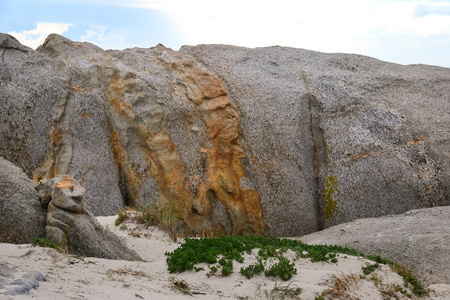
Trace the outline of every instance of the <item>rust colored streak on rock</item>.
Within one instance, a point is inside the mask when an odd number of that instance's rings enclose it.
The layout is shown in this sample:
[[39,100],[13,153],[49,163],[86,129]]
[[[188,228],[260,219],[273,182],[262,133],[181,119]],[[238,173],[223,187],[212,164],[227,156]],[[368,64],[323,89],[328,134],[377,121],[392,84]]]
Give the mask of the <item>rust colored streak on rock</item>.
[[355,155],[352,155],[348,160],[348,162],[352,162],[356,161],[360,159],[365,159],[374,156],[379,157],[383,157],[383,153],[379,153],[375,152],[369,153],[359,152]]
[[[183,165],[175,144],[170,138],[165,126],[154,128],[146,124],[146,116],[135,117],[138,113],[133,110],[133,98],[145,97],[139,84],[132,73],[121,73],[117,70],[113,70],[110,74],[108,88],[113,109],[119,114],[113,122],[123,129],[114,131],[114,123],[112,126],[110,139],[114,157],[126,180],[127,195],[132,204],[139,203],[140,191],[143,187],[146,177],[152,177],[157,183],[160,191],[161,199],[164,203],[170,202],[170,205],[181,213],[186,211],[184,203],[190,203],[190,194],[186,188],[186,181]],[[128,137],[120,135],[131,129],[139,135],[143,143],[139,148],[128,149],[127,143]],[[138,168],[130,162],[130,155],[136,155],[138,152],[146,158]],[[125,95],[129,95],[131,99],[128,103]]]
[[87,89],[76,86],[72,86],[70,87],[71,91],[76,92],[82,92],[87,93],[85,92],[90,92],[93,90],[91,89]]
[[149,155],[156,172],[155,177],[159,187],[164,202],[169,203],[172,208],[178,211],[181,216],[185,219],[188,205],[192,200],[189,192],[186,187],[186,179],[184,166],[180,157],[175,143],[171,140],[167,131],[163,130],[160,131],[155,134],[145,126],[141,126],[140,128],[142,136],[145,138],[149,151]]
[[413,139],[410,143],[416,146],[420,145],[425,139],[425,137],[423,136],[421,137],[417,137]]
[[130,118],[133,118],[133,110],[131,105],[125,101],[125,95],[124,91],[126,87],[127,83],[127,79],[120,76],[119,72],[115,70],[112,75],[111,81],[108,90],[109,95],[112,104],[114,108],[119,114],[124,115]]
[[[143,185],[146,176],[153,176],[159,187],[162,205],[168,204],[179,213],[186,226],[186,234],[202,235],[247,234],[266,235],[266,226],[263,220],[261,200],[257,190],[250,187],[243,188],[240,183],[242,177],[248,179],[241,160],[245,157],[239,137],[240,131],[239,114],[232,106],[222,82],[211,74],[207,70],[190,59],[170,50],[166,50],[168,55],[160,58],[170,77],[175,78],[174,91],[187,101],[192,101],[200,113],[202,120],[206,126],[208,141],[201,147],[206,155],[206,171],[203,180],[203,184],[198,187],[196,199],[192,197],[184,167],[176,145],[170,137],[164,121],[157,128],[146,123],[146,117],[133,110],[133,98],[140,94],[142,89],[136,79],[128,73],[117,70],[107,70],[108,90],[113,110],[118,113],[113,121],[111,133],[111,141],[114,157],[126,177],[128,194],[136,201],[139,196],[139,190]],[[130,164],[129,155],[137,149],[128,149],[127,136],[122,136],[131,129],[142,139],[142,148],[139,153],[144,153],[147,159],[148,168],[151,172],[143,174]],[[221,220],[216,220],[213,214],[217,199],[225,208],[229,219],[221,214]],[[231,223],[231,229],[226,227],[222,222]]]
[[61,139],[61,135],[62,133],[61,129],[58,129],[54,131],[53,132],[51,136],[55,147],[58,147],[60,143]]
[[63,189],[66,188],[72,191],[73,191],[74,187],[74,185],[73,178],[68,176],[64,176],[62,180],[56,183],[55,187],[59,189]]
[[166,64],[171,66],[171,71],[176,73],[181,84],[185,86],[188,98],[197,105],[207,129],[209,143],[200,149],[207,157],[207,170],[203,185],[199,187],[198,198],[194,200],[189,222],[191,226],[199,228],[209,226],[202,231],[222,229],[222,224],[207,224],[208,215],[212,212],[213,205],[206,194],[212,191],[220,202],[225,206],[233,228],[229,233],[234,235],[249,234],[266,235],[266,226],[263,220],[263,211],[260,196],[255,188],[243,188],[240,184],[240,179],[246,177],[246,172],[242,164],[242,160],[245,156],[239,137],[240,132],[239,113],[233,108],[221,81],[209,73],[204,68],[189,60],[185,61],[180,57],[181,61]]

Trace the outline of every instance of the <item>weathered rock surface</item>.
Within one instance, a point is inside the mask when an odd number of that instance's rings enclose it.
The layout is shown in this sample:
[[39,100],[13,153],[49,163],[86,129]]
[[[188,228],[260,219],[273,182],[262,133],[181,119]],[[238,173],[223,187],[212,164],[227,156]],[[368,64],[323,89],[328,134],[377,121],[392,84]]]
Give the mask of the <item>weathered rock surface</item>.
[[393,215],[377,218],[360,219],[347,223],[334,226],[325,230],[304,236],[300,238],[305,244],[319,244],[338,245],[348,247],[369,255],[377,255],[413,268],[417,276],[426,283],[439,283],[450,284],[450,206],[425,209],[413,210],[400,215]]
[[37,271],[21,272],[11,269],[6,265],[0,262],[0,295],[2,294],[14,296],[15,295],[21,295],[26,293],[32,289],[39,287],[39,282],[46,281],[45,276],[41,273]]
[[39,196],[35,188],[36,184],[26,176],[21,169],[17,167],[0,156],[0,242],[5,243],[31,243],[32,239],[45,236],[45,210],[43,209],[39,200]]
[[58,246],[73,253],[102,258],[111,259],[136,260],[142,260],[135,251],[129,249],[111,232],[101,226],[92,214],[86,208],[83,198],[86,190],[72,177],[68,175],[61,175],[51,179],[48,183],[52,186],[51,200],[48,206],[46,233],[47,238],[54,242]]
[[148,49],[133,48],[121,51],[105,51],[89,43],[77,43],[53,34],[35,51],[22,46],[9,35],[0,35],[1,70],[0,75],[0,104],[7,109],[0,111],[0,154],[25,170],[28,176],[43,182],[60,174],[72,174],[86,189],[86,205],[96,215],[112,215],[125,205],[150,206],[156,200],[178,212],[185,225],[185,234],[242,234],[299,235],[358,218],[401,213],[411,209],[450,204],[450,168],[449,121],[450,69],[429,66],[402,66],[356,55],[326,54],[303,50],[278,47],[250,49],[220,45],[184,47],[177,53],[161,45]]
[[202,45],[195,47],[183,47],[180,52],[192,55],[222,79],[231,100],[241,113],[242,134],[248,157],[249,171],[261,195],[266,221],[271,225],[273,234],[293,234],[300,228],[312,231],[318,220],[318,228],[325,227],[363,217],[373,217],[404,212],[410,209],[450,204],[450,69],[422,65],[404,66],[384,62],[364,56],[340,54],[326,54],[298,49],[278,47],[250,49],[227,46]]

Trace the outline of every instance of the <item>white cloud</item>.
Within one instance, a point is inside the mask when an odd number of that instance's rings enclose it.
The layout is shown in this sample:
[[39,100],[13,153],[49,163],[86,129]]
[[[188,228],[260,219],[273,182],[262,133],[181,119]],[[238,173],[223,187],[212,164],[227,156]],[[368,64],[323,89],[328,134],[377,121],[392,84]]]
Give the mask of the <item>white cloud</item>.
[[415,16],[418,17],[422,17],[430,14],[443,15],[450,15],[450,4],[449,2],[429,3],[423,2],[425,3],[420,3],[416,6],[415,11]]
[[53,33],[61,34],[67,31],[70,27],[75,25],[63,23],[36,23],[36,29],[25,31],[19,32],[13,31],[8,33],[13,36],[21,42],[22,44],[35,49],[44,42],[47,36]]
[[[389,60],[389,52],[403,52],[404,59],[398,62],[407,63],[426,63],[430,57],[436,57],[435,53],[421,53],[414,56],[412,52],[422,50],[425,43],[429,48],[450,49],[450,0],[295,0],[133,0],[88,0],[98,4],[158,10],[170,18],[182,36],[175,48],[183,44],[197,45],[202,43],[211,44],[217,43],[251,47],[278,45],[309,49],[325,52],[342,52],[363,54],[372,56],[377,55]],[[130,47],[126,42],[127,33],[120,29],[108,27],[92,27],[83,34],[83,40],[92,42],[103,48],[121,48]],[[403,50],[403,43],[392,44],[399,39],[409,43],[409,51]],[[415,58],[408,61],[407,56]],[[415,57],[424,57],[422,61]]]
[[[329,52],[365,52],[364,39],[369,36],[373,38],[377,34],[380,38],[385,34],[426,36],[450,33],[450,16],[448,12],[450,5],[447,1],[415,1],[343,0],[338,1],[332,0],[279,0],[275,1],[261,0],[229,0],[225,1],[211,0],[130,0],[123,2],[116,0],[124,5],[162,10],[178,23],[178,28],[182,30],[185,39],[189,44],[210,43],[222,43],[254,47],[259,46],[282,45],[305,48]],[[417,18],[419,12],[421,17]]]
[[[450,14],[444,14],[446,7],[450,7],[450,4],[442,3],[435,3],[419,1],[415,1],[413,2],[394,2],[374,7],[374,15],[379,21],[377,24],[373,19],[372,29],[381,30],[387,33],[393,33],[401,35],[416,35],[425,37],[431,35],[446,34],[450,34]],[[433,11],[441,12],[439,13],[433,13]]]
[[85,33],[85,34],[81,36],[81,41],[86,41],[94,44],[105,49],[116,48],[124,48],[121,46],[128,35],[126,31],[119,28],[115,28],[111,29],[106,26],[101,26],[91,25],[89,29]]

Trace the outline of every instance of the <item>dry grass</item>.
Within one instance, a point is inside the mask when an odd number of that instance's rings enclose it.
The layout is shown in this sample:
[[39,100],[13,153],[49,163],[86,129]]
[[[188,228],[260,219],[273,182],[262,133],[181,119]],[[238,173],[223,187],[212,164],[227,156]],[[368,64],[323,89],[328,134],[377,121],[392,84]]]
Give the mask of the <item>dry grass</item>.
[[134,277],[141,278],[146,278],[151,279],[151,276],[145,272],[132,270],[131,268],[124,268],[126,267],[115,270],[111,269],[106,270],[105,274],[109,277],[113,279],[115,275],[116,276],[123,276],[130,275]]
[[330,278],[331,283],[330,287],[322,292],[323,299],[327,299],[358,300],[359,298],[351,294],[351,290],[358,290],[358,279],[354,274],[347,275],[344,274],[340,276],[334,275]]
[[[126,225],[123,224],[125,221],[130,222],[137,224],[144,224],[146,227],[151,226],[157,226],[165,231],[169,235],[171,239],[175,242],[177,241],[177,236],[176,223],[180,220],[180,216],[177,212],[170,204],[166,204],[159,206],[156,200],[153,205],[149,208],[145,208],[139,209],[132,207],[125,207],[125,209],[118,211],[118,217],[115,222],[116,227],[121,224],[121,229],[126,229]],[[133,232],[129,234],[135,237],[140,237],[139,233]]]

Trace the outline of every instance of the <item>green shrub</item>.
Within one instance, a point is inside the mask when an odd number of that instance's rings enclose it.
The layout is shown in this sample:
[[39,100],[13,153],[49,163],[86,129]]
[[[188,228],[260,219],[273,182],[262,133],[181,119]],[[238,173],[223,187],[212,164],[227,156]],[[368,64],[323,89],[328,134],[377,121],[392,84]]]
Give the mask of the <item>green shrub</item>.
[[33,239],[32,240],[32,245],[34,246],[47,247],[55,249],[59,249],[59,247],[52,241],[48,239],[44,238],[35,238]]
[[[362,268],[365,274],[371,273],[382,264],[388,265],[403,278],[406,285],[412,285],[412,292],[417,296],[425,296],[431,291],[425,288],[417,279],[411,270],[379,256],[366,256],[353,249],[338,246],[318,245],[309,245],[297,240],[255,236],[235,236],[215,238],[202,238],[196,239],[186,238],[183,244],[173,251],[165,253],[169,273],[182,272],[187,270],[198,269],[195,265],[202,263],[210,264],[211,273],[216,272],[221,267],[223,276],[227,276],[233,272],[233,260],[244,262],[243,253],[251,254],[253,249],[259,249],[256,263],[240,269],[240,273],[249,279],[262,272],[267,276],[278,276],[284,280],[288,280],[297,273],[296,266],[281,254],[288,250],[295,252],[300,257],[309,258],[314,262],[320,261],[337,263],[339,254],[358,256],[374,261],[376,263]],[[279,261],[267,268],[264,262],[273,258]],[[375,277],[369,279],[377,281]]]
[[379,263],[374,263],[376,264],[369,265],[365,267],[362,267],[363,273],[367,275],[369,274],[379,267]]
[[275,277],[279,276],[282,280],[286,281],[290,279],[291,277],[297,273],[297,271],[294,263],[290,263],[290,261],[286,258],[282,256],[278,256],[279,262],[273,265],[267,270],[265,271],[265,275],[267,276],[271,276]]

